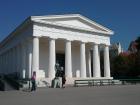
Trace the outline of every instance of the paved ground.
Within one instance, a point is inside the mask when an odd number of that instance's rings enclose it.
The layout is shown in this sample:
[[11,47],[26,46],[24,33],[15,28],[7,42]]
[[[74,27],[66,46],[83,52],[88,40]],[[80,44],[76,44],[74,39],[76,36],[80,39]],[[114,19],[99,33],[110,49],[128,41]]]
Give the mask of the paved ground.
[[12,91],[0,92],[0,105],[140,105],[140,85],[127,85],[123,86],[106,86],[88,87],[70,87],[63,89],[42,88],[39,88],[36,92],[18,91]]

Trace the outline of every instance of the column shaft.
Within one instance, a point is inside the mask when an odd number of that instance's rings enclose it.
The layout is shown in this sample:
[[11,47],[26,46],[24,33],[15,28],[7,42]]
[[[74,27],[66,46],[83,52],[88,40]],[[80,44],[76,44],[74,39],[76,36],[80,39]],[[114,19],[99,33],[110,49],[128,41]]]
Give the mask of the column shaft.
[[56,58],[55,45],[55,39],[51,39],[50,37],[49,42],[49,64],[48,77],[50,78],[54,78],[55,76],[55,62]]
[[72,66],[71,53],[71,41],[66,40],[65,47],[65,76],[68,77],[72,77]]
[[27,52],[27,57],[26,55],[27,61],[27,69],[28,73],[27,71],[27,77],[30,78],[31,78],[32,68],[32,43],[28,42],[28,44],[27,49],[28,47]]
[[17,56],[17,61],[16,65],[17,69],[16,67],[16,72],[20,72],[20,48],[19,44],[16,48]]
[[39,38],[38,37],[34,37],[33,40],[33,53],[32,57],[33,55],[32,62],[32,72],[35,71],[36,73],[39,69]]
[[10,73],[9,68],[9,51],[7,51],[7,72]]
[[6,55],[4,51],[4,70],[6,73],[7,74],[8,74],[6,70]]
[[89,49],[88,56],[88,65],[89,73],[89,77],[91,77],[91,53]]
[[105,46],[104,51],[104,76],[106,77],[110,77],[110,66],[109,53],[109,47],[107,46]]
[[101,73],[100,75],[100,63],[99,54],[98,45],[97,44],[93,44],[93,77],[100,77]]
[[21,72],[22,76],[20,77],[25,78],[26,76],[26,49],[24,48],[26,48],[24,44],[22,46],[22,56],[21,54],[22,58],[22,71]]
[[2,71],[5,75],[4,68],[4,57],[2,53]]
[[1,68],[0,73],[2,73],[2,56],[0,54],[0,70]]
[[12,72],[15,72],[16,67],[15,69],[16,65],[15,67],[16,61],[16,48],[14,46],[12,49],[12,55],[11,53],[12,57],[10,58],[12,58],[11,62],[13,62],[11,64]]
[[18,58],[17,53],[17,47],[14,47],[13,50],[13,59],[12,57],[13,61],[13,71],[16,72],[17,70],[17,56]]
[[81,42],[80,47],[80,71],[81,69],[80,76],[83,78],[87,77],[86,76],[86,63],[85,50],[85,43],[83,42]]
[[5,70],[7,73],[8,75],[8,73],[7,66],[8,68],[7,61],[7,52],[5,52]]

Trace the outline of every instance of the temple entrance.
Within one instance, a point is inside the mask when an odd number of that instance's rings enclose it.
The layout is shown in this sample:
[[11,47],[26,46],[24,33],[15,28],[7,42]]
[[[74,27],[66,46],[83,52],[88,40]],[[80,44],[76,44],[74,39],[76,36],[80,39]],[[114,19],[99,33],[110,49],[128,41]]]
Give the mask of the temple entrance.
[[64,68],[65,70],[65,54],[59,53],[57,53],[56,56],[56,62],[59,63],[59,66]]

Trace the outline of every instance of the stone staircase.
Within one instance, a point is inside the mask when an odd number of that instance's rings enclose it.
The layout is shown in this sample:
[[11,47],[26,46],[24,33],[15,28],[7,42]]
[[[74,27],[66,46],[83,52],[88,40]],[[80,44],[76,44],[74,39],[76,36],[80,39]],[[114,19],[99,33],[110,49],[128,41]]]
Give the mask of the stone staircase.
[[[93,79],[114,79],[111,77],[107,78],[109,77],[95,78],[80,78],[74,77],[76,78],[72,77],[74,78],[66,78],[66,86],[74,86],[74,82],[75,80],[86,79],[84,80]],[[37,86],[40,87],[50,87],[51,85],[52,79],[48,78],[40,78],[42,79],[37,79]],[[114,84],[118,85],[116,84],[121,84],[121,81],[117,80],[113,80],[114,82]]]

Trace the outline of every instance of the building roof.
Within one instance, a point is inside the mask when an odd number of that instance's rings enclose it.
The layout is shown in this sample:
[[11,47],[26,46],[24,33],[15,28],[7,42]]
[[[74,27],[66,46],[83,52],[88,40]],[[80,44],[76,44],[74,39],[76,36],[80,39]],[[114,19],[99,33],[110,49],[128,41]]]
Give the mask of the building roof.
[[88,31],[100,33],[110,35],[114,34],[115,33],[111,30],[99,24],[94,21],[87,18],[86,17],[79,14],[67,14],[65,15],[55,15],[39,16],[31,16],[31,20],[35,22],[44,23],[53,25],[57,25],[58,26],[71,28],[80,29]]
[[[29,17],[22,23],[9,35],[0,43],[0,47],[2,46],[10,39],[18,32],[23,28],[29,24],[34,22],[37,23],[56,26],[70,28],[72,29],[83,30],[90,32],[92,32],[101,33],[107,35],[111,35],[115,33],[111,30],[87,18],[86,17],[79,14],[67,14],[65,15],[53,15],[37,16],[31,16]],[[74,22],[75,24],[72,23]]]

